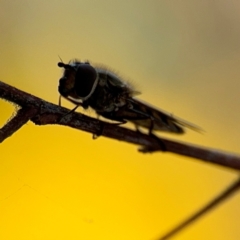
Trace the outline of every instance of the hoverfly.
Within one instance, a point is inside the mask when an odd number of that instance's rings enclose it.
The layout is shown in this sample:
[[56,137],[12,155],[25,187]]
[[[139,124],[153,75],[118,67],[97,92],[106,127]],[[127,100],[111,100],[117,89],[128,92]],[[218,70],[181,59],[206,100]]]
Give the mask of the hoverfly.
[[[88,62],[82,62],[77,60],[73,60],[66,64],[59,62],[58,67],[64,68],[63,76],[59,81],[59,85],[58,90],[61,96],[77,105],[72,111],[74,111],[79,105],[86,109],[90,107],[95,110],[97,114],[104,117],[104,118],[119,122],[119,124],[123,124],[129,121],[135,124],[136,128],[141,127],[147,128],[150,135],[154,129],[156,130],[180,134],[184,133],[184,126],[198,131],[198,127],[177,118],[140,101],[134,97],[138,94],[130,84],[124,81],[114,73],[104,68],[94,67]],[[60,99],[59,98],[59,106],[60,104]]]

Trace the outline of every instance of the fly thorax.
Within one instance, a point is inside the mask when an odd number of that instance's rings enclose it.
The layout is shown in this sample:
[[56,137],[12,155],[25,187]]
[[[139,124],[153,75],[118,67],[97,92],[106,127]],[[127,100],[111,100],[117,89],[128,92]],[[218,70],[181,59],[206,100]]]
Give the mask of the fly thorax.
[[106,79],[100,78],[99,79],[99,86],[103,87],[104,86],[106,85]]

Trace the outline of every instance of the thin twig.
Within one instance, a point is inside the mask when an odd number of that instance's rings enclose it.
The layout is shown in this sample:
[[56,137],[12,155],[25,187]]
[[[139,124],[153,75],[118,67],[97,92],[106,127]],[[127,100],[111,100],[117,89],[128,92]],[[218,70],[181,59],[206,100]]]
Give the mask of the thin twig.
[[177,226],[175,227],[163,236],[159,238],[159,240],[163,240],[172,239],[170,238],[177,234],[185,228],[201,217],[208,212],[219,205],[221,203],[231,196],[232,194],[237,192],[237,191],[240,187],[240,177],[238,180],[233,183],[224,191],[215,198],[205,206],[198,211],[193,215],[182,222]]

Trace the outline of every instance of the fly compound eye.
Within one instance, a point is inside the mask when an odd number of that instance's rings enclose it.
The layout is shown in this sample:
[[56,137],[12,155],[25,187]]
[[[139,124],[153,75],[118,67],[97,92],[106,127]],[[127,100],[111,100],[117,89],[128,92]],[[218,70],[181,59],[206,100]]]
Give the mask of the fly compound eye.
[[75,79],[75,91],[78,96],[84,100],[88,99],[94,91],[97,85],[98,81],[98,75],[95,69],[91,65],[87,64],[80,64],[76,72]]

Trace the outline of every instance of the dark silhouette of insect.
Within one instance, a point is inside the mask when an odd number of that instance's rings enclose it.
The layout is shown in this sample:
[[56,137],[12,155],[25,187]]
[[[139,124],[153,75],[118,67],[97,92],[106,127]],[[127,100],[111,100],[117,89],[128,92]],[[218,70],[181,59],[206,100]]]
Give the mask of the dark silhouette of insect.
[[150,135],[154,129],[155,130],[180,134],[184,133],[184,128],[186,127],[195,130],[199,130],[199,128],[187,122],[155,108],[135,98],[138,93],[130,84],[124,81],[114,73],[104,68],[94,67],[88,62],[82,62],[77,60],[73,60],[66,64],[59,62],[58,67],[64,68],[63,76],[59,81],[59,86],[58,88],[60,95],[77,105],[72,111],[74,111],[79,105],[86,109],[90,107],[95,110],[97,114],[111,120],[119,122],[120,125],[129,121],[135,124],[136,128],[142,127],[147,128]]

